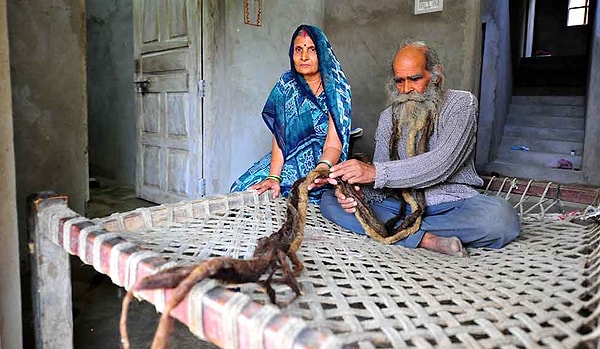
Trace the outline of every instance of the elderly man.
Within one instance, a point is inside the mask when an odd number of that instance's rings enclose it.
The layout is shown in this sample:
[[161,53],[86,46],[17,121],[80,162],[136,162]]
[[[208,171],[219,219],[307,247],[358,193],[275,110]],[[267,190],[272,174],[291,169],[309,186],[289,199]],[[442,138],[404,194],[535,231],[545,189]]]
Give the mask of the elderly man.
[[[370,206],[374,214],[383,223],[397,216],[404,217],[400,209],[406,207],[406,214],[410,214],[410,208],[402,204],[395,188],[412,188],[423,195],[425,208],[419,230],[395,243],[410,248],[419,247],[450,255],[467,256],[466,247],[478,247],[501,248],[519,235],[520,225],[516,211],[504,199],[480,194],[474,187],[481,186],[484,181],[477,175],[474,165],[474,156],[477,114],[477,99],[471,92],[443,89],[443,76],[441,64],[435,51],[422,42],[407,42],[398,49],[393,61],[393,76],[388,87],[391,100],[390,106],[381,113],[375,137],[375,151],[372,164],[353,159],[337,164],[330,169],[330,179],[315,181],[316,187],[326,181],[335,185],[339,178],[352,184]],[[347,197],[339,190],[328,190],[323,195],[320,208],[323,215],[330,220],[356,233],[365,234],[364,229],[354,215],[357,203],[353,198]],[[426,137],[425,150],[420,153],[411,151],[422,135]],[[425,121],[430,121],[433,127],[430,134],[420,128]],[[401,224],[401,219],[394,227]]]

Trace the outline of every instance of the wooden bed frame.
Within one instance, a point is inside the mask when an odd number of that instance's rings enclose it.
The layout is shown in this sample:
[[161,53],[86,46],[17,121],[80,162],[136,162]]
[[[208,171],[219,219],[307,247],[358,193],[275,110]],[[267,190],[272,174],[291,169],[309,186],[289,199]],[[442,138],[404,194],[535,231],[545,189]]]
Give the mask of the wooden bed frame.
[[[304,295],[288,306],[280,309],[269,304],[266,296],[253,284],[243,285],[232,291],[211,280],[202,281],[171,314],[200,338],[223,348],[323,348],[444,347],[553,347],[558,348],[595,347],[600,333],[597,322],[599,316],[600,226],[597,222],[573,220],[549,213],[556,200],[542,196],[527,200],[525,195],[512,193],[522,221],[523,235],[501,250],[471,249],[469,258],[450,257],[427,251],[380,244],[366,237],[350,233],[323,218],[315,206],[310,205],[304,242],[299,251],[305,267],[299,281]],[[137,280],[165,268],[179,264],[191,264],[220,254],[247,259],[252,253],[257,239],[276,230],[284,220],[285,202],[252,191],[133,210],[97,219],[83,217],[69,209],[67,196],[41,192],[31,197],[30,233],[32,258],[36,341],[37,348],[73,348],[69,254],[75,255],[101,273],[109,276],[113,283],[128,289]],[[170,296],[170,290],[141,291],[138,297],[152,303],[160,312]],[[284,298],[293,294],[285,285],[275,290]]]

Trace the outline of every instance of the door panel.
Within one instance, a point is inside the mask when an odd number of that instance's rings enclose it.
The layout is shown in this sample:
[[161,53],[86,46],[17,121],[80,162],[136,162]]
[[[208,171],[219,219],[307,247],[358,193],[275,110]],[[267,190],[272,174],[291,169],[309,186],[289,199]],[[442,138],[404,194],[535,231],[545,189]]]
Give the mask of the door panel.
[[134,33],[136,68],[135,81],[139,82],[136,97],[136,163],[136,195],[144,199],[158,203],[172,202],[200,197],[199,184],[202,175],[201,102],[197,88],[201,70],[199,53],[200,37],[199,0],[133,0]]
[[189,65],[188,60],[188,50],[184,48],[185,49],[178,49],[151,54],[146,55],[142,57],[142,73],[144,74],[156,72],[165,72],[186,70]]

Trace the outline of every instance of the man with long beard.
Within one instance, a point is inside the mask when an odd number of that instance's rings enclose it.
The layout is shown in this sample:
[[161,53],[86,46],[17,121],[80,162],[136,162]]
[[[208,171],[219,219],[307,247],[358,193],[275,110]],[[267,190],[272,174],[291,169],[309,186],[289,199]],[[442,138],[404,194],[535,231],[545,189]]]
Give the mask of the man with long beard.
[[[450,255],[467,256],[466,247],[479,247],[500,248],[517,237],[521,231],[518,216],[511,205],[499,197],[482,195],[474,188],[483,184],[474,167],[474,155],[478,107],[476,97],[468,91],[444,90],[442,67],[436,52],[423,42],[407,42],[398,49],[392,64],[393,76],[388,87],[391,101],[390,106],[381,113],[375,137],[375,151],[372,164],[353,159],[331,166],[330,178],[315,181],[315,186],[323,185],[324,180],[335,185],[340,178],[353,186],[369,205],[375,216],[382,222],[394,222],[392,228],[398,229],[402,223],[402,218],[410,216],[411,211],[422,209],[414,232],[394,243],[407,247],[419,247]],[[357,201],[338,190],[325,191],[321,200],[321,212],[326,218],[356,233],[365,234],[365,230],[355,216]],[[421,206],[406,206],[401,202],[406,193],[422,200]]]

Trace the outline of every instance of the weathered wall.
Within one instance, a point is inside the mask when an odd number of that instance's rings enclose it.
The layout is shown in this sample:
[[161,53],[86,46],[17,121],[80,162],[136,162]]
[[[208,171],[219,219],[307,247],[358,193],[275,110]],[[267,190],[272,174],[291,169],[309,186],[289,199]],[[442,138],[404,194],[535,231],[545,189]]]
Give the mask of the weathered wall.
[[8,20],[13,106],[17,196],[21,253],[21,258],[26,257],[26,197],[32,193],[47,190],[52,190],[69,195],[71,208],[83,214],[88,191],[86,90],[85,73],[85,17],[83,0],[38,0],[26,1],[8,0]]
[[2,229],[0,235],[0,347],[7,349],[22,349],[21,303],[18,238],[16,203],[16,187],[13,139],[13,127],[11,99],[11,90],[9,61],[8,30],[7,23],[6,0],[0,0],[0,171],[1,175],[0,186],[0,196],[4,199],[0,200],[0,222],[2,222]]
[[[207,195],[228,192],[231,183],[253,163],[270,150],[270,134],[261,117],[262,107],[273,85],[284,70],[289,69],[288,49],[291,33],[301,22],[321,26],[323,19],[323,0],[310,0],[299,2],[285,2],[274,0],[264,0],[262,6],[262,25],[258,27],[244,24],[243,17],[243,2],[232,0],[203,0],[204,77],[207,91],[203,103],[203,164]],[[135,119],[133,113],[134,90],[131,81],[133,74],[132,54],[133,49],[131,0],[87,0],[89,125],[90,170],[125,183],[135,184]]]
[[387,106],[384,86],[390,76],[393,56],[399,44],[407,38],[418,39],[428,41],[437,52],[442,60],[446,77],[446,87],[450,88],[472,90],[476,95],[478,89],[481,52],[480,34],[481,30],[480,1],[476,0],[458,1],[445,1],[443,11],[419,15],[413,15],[414,0],[378,0],[374,1],[348,0],[346,1],[325,1],[325,30],[332,42],[352,87],[353,97],[353,126],[364,128],[364,136],[355,144],[355,152],[364,152],[371,157],[373,150],[373,138],[379,113]]
[[[227,192],[232,182],[271,148],[271,135],[261,119],[262,107],[273,85],[284,70],[289,69],[288,49],[291,33],[301,23],[315,24],[325,30],[345,70],[353,89],[353,125],[365,128],[365,134],[354,150],[372,153],[372,137],[378,115],[387,102],[382,88],[390,70],[391,59],[398,44],[407,37],[423,39],[431,42],[444,60],[448,87],[477,91],[479,79],[480,46],[478,36],[480,32],[480,4],[475,0],[457,3],[445,2],[444,12],[413,16],[413,0],[394,1],[390,0],[329,2],[318,0],[287,2],[268,0],[262,2],[262,27],[243,24],[243,2],[233,0],[219,1],[203,1],[204,76],[208,92],[204,100],[204,131],[203,164],[207,195]],[[97,73],[106,75],[97,84],[90,80],[90,163],[108,171],[113,166],[115,177],[133,178],[122,167],[134,158],[133,147],[127,146],[134,127],[125,115],[130,99],[121,93],[133,91],[118,78],[129,79],[130,60],[115,68],[127,70],[117,76],[99,68]],[[100,61],[112,65],[116,59],[125,60],[118,51],[128,51],[126,38],[115,38],[118,32],[122,37],[128,29],[123,23],[115,25],[108,22],[125,22],[123,4],[129,4],[131,0],[113,0],[109,2],[90,0],[90,18],[98,23],[90,23],[90,49],[110,55]],[[95,47],[92,43],[92,39],[105,42]],[[107,86],[114,86],[114,92],[106,91]],[[92,59],[90,57],[90,72],[94,71]]]
[[316,25],[322,28],[323,18],[323,0],[299,1],[286,1],[266,0],[262,2],[262,26],[258,27],[244,24],[242,2],[235,0],[211,1],[205,11],[204,28],[214,27],[214,38],[205,38],[205,77],[209,91],[204,102],[204,175],[207,181],[207,195],[227,192],[232,182],[256,161],[271,149],[271,135],[261,118],[261,111],[271,89],[283,71],[289,69],[289,58],[288,53],[291,35],[298,25],[304,23]]
[[594,23],[592,31],[592,42],[590,50],[590,73],[588,81],[585,126],[584,150],[582,162],[582,171],[588,182],[594,185],[600,185],[600,148],[597,143],[600,138],[600,118],[597,116],[600,115],[600,11],[596,11]]
[[89,161],[91,175],[102,175],[131,186],[135,185],[135,135],[134,90],[132,80],[134,72],[133,57],[133,37],[132,4],[131,0],[86,0],[87,42],[87,77],[89,144]]
[[482,59],[481,87],[479,99],[480,109],[478,124],[476,156],[476,162],[478,169],[496,157],[494,153],[500,143],[512,93],[511,46],[510,35],[509,3],[502,0],[487,0],[483,2],[482,15],[482,20],[485,25],[483,61]]

